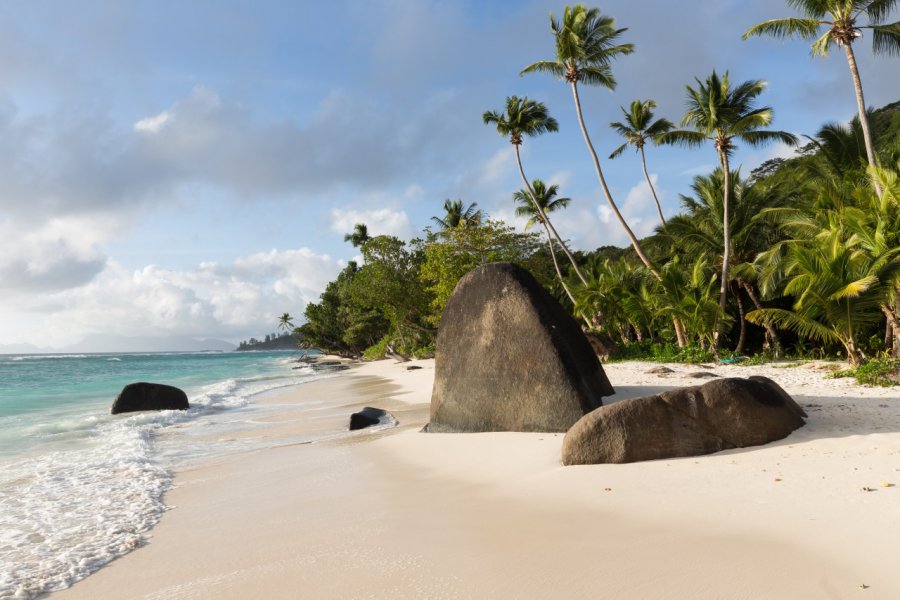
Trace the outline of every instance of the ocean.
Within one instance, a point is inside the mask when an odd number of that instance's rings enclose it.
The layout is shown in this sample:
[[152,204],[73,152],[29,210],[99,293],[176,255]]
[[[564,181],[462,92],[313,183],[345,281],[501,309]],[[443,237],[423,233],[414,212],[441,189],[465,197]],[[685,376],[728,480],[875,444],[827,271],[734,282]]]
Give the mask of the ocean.
[[[46,592],[62,589],[144,543],[146,534],[167,510],[162,497],[171,484],[173,470],[204,460],[244,450],[259,441],[221,440],[228,432],[250,427],[259,409],[252,400],[261,393],[323,377],[308,366],[296,363],[300,352],[233,352],[225,353],[143,353],[32,355],[0,355],[0,599],[31,598]],[[188,411],[164,411],[109,415],[111,403],[124,385],[140,380],[174,385],[187,391],[191,407]]]

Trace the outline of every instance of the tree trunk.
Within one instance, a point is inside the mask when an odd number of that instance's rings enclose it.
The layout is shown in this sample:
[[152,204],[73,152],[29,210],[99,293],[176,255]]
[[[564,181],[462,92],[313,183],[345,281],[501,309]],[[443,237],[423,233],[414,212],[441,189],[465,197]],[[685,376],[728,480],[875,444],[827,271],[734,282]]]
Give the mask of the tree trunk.
[[552,237],[549,229],[546,224],[542,221],[547,237],[548,248],[558,277],[561,285],[574,306],[576,303],[575,299],[565,282],[558,263],[552,243]]
[[719,150],[720,158],[723,170],[723,250],[722,271],[720,285],[719,312],[718,322],[714,331],[713,346],[714,352],[718,347],[719,339],[724,319],[727,301],[727,292],[729,280],[729,269],[731,245],[730,234],[730,183],[731,175],[727,152]]
[[644,149],[641,145],[640,151],[642,162],[642,166],[646,181],[651,192],[657,208],[660,220],[664,230],[666,229],[666,224],[657,195],[653,186],[647,170]]
[[684,328],[679,319],[673,317],[673,323],[675,330],[676,335],[677,343],[680,348],[685,348],[688,344],[687,338],[685,334]]
[[586,144],[593,161],[594,167],[606,199],[617,219],[629,238],[634,249],[640,259],[645,266],[654,276],[658,280],[662,279],[642,249],[638,240],[621,214],[617,206],[612,197],[604,178],[598,157],[591,141],[584,122],[582,110],[577,88],[577,81],[571,83],[579,124]]
[[886,317],[887,323],[887,328],[892,331],[891,356],[895,359],[900,359],[900,309],[900,299],[895,304],[893,311],[888,305],[882,305],[882,310]]
[[[780,339],[774,327],[766,321],[763,325],[766,331],[766,336],[774,351],[776,358],[780,358],[782,354],[782,349]],[[761,310],[763,307],[756,294],[750,282],[743,279],[739,279],[739,285],[744,288],[757,310]]]
[[[846,43],[844,47],[854,86],[858,108],[860,123],[863,134],[868,164],[872,167],[877,166],[869,125],[861,82],[854,53],[852,48],[852,44]],[[876,178],[872,179],[878,198],[882,197],[882,190],[880,184]]]
[[745,313],[742,299],[741,298],[739,290],[736,290],[734,295],[737,303],[740,322],[740,332],[738,342],[735,349],[735,353],[739,355],[743,354],[746,341],[746,326]]
[[519,148],[519,144],[514,144],[516,158],[519,171],[521,177],[526,186],[533,204],[538,214],[546,225],[553,233],[567,257],[570,261],[576,273],[583,285],[587,286],[588,284],[586,279],[566,245],[537,201],[533,190],[531,184],[525,176],[521,161]]

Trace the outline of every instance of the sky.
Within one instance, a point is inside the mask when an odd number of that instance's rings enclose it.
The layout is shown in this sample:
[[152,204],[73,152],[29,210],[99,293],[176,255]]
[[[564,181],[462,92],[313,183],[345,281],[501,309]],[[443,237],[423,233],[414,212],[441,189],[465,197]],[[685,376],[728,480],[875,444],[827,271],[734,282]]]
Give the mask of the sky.
[[[442,210],[443,200],[459,198],[517,226],[511,194],[521,187],[511,145],[480,119],[485,110],[501,110],[508,95],[527,96],[545,103],[560,125],[559,132],[524,141],[522,156],[526,175],[555,183],[572,202],[553,222],[578,250],[628,243],[600,192],[578,125],[569,87],[547,75],[518,76],[526,64],[555,57],[547,13],[561,14],[563,5],[538,1],[446,0],[273,0],[45,1],[11,0],[0,4],[0,345],[22,343],[57,349],[99,332],[124,336],[186,336],[236,341],[273,332],[283,311],[299,316],[358,251],[342,239],[358,222],[366,222],[371,233],[413,238]],[[608,126],[632,100],[653,98],[659,115],[679,122],[685,106],[685,86],[717,69],[737,81],[764,79],[769,85],[759,102],[774,108],[774,128],[811,136],[825,122],[850,120],[857,108],[843,53],[813,59],[804,41],[740,40],[747,27],[770,18],[795,15],[783,0],[607,0],[598,6],[627,30],[621,38],[636,50],[613,64],[618,89],[581,88],[585,118],[614,197],[639,237],[653,232],[657,219],[637,155],[630,151],[613,161],[603,158],[621,143]],[[647,163],[666,215],[674,215],[694,176],[710,172],[717,162],[713,149],[650,148]],[[874,55],[865,36],[855,47],[867,102],[876,107],[900,99],[900,58]],[[746,174],[765,159],[792,154],[790,148],[739,149],[734,160]]]

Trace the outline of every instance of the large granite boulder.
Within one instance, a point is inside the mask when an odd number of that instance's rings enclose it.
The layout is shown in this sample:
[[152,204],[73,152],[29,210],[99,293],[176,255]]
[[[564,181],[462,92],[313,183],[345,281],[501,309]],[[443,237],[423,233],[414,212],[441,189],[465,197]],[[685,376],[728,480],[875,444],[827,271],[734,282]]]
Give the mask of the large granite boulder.
[[776,382],[764,377],[718,379],[701,385],[682,388],[655,395],[625,400],[598,409],[580,419],[567,433],[563,441],[562,460],[565,465],[633,462],[646,460],[703,455],[727,449],[766,444],[786,437],[793,431],[803,426],[806,413]]
[[510,263],[494,263],[477,267],[459,281],[443,312],[436,342],[435,378],[431,406],[431,419],[426,431],[439,432],[525,431],[563,432],[585,414],[602,405],[602,398],[614,392],[596,355],[578,325],[526,270]]
[[357,430],[379,425],[392,426],[396,426],[398,423],[397,419],[389,412],[383,409],[372,407],[364,407],[361,411],[351,414],[349,428],[351,430]]
[[142,382],[137,382],[125,386],[114,402],[111,408],[111,414],[139,411],[156,410],[187,410],[189,406],[187,395],[183,390],[173,386],[162,384]]

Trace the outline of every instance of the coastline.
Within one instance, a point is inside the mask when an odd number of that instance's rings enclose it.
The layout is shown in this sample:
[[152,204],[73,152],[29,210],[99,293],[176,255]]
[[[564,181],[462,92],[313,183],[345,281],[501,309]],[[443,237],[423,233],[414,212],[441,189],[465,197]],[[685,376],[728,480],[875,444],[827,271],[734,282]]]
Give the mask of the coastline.
[[[257,429],[241,434],[272,437],[272,446],[177,473],[166,503],[173,508],[150,533],[149,543],[54,596],[62,598],[119,597],[125,589],[132,598],[359,597],[418,597],[843,598],[864,592],[867,598],[900,598],[900,577],[894,566],[900,542],[900,398],[895,390],[863,388],[847,380],[824,380],[814,365],[793,368],[718,366],[711,370],[723,376],[766,375],[776,380],[809,411],[808,425],[780,442],[701,457],[618,465],[562,467],[558,458],[563,434],[503,433],[465,434],[420,434],[427,420],[434,361],[416,361],[416,371],[392,361],[364,364],[337,376],[279,390],[259,400],[280,407]],[[665,377],[647,374],[650,363],[604,364],[619,399],[702,382],[683,376],[698,367],[668,365],[678,372]],[[345,427],[350,413],[366,404],[391,410],[401,423],[397,428],[294,443],[290,441]],[[302,407],[323,397],[333,399],[319,410]]]

